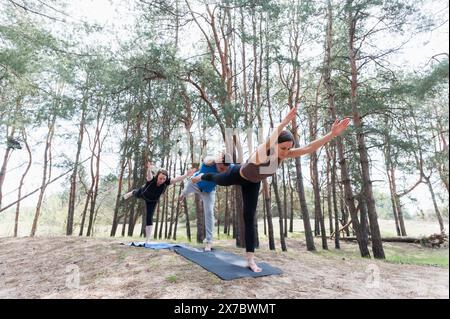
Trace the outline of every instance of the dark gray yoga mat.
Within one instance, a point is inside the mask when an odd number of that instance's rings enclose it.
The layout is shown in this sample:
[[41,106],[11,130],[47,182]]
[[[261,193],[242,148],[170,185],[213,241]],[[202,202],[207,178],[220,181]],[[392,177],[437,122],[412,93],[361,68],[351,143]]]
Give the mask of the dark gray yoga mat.
[[262,272],[256,273],[252,271],[246,266],[246,262],[243,257],[230,253],[218,250],[213,250],[209,252],[202,252],[196,251],[183,247],[173,247],[172,249],[179,254],[184,257],[199,265],[205,269],[213,273],[224,280],[231,280],[246,277],[257,277],[282,274],[282,272],[279,268],[273,267],[266,263],[258,263],[258,267],[262,268]]
[[168,249],[173,250],[180,255],[193,262],[199,265],[203,268],[213,273],[223,280],[231,280],[246,277],[257,277],[282,274],[282,272],[279,268],[273,267],[266,263],[258,263],[258,267],[262,268],[262,272],[256,273],[250,270],[247,266],[244,258],[235,254],[214,249],[210,252],[206,252],[202,250],[182,244],[175,244],[160,242],[151,242],[147,243],[143,242],[133,242],[126,245],[136,247],[144,247],[148,249]]

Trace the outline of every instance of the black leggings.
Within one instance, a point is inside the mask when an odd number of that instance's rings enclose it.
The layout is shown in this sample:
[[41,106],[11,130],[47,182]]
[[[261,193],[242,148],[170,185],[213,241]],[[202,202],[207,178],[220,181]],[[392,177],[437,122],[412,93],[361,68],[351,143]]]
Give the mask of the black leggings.
[[133,190],[133,196],[137,198],[143,198],[146,204],[146,226],[154,225],[153,224],[153,217],[156,206],[158,202],[158,200],[147,200],[143,197],[142,192],[142,187],[141,189],[137,189]]
[[216,173],[206,173],[202,175],[201,179],[207,181],[212,181],[221,186],[240,185],[242,190],[243,202],[243,209],[245,229],[245,234],[246,252],[254,252],[255,244],[255,234],[254,219],[258,202],[258,198],[261,182],[253,183],[243,178],[240,174],[241,165],[235,165],[223,173],[218,174]]

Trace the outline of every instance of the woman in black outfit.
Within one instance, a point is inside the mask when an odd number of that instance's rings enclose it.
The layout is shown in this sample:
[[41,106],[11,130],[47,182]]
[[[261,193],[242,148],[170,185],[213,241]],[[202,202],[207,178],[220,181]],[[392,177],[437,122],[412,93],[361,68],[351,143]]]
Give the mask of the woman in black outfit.
[[146,226],[145,230],[146,234],[146,242],[149,242],[152,231],[154,211],[160,197],[165,191],[167,187],[183,180],[187,177],[193,175],[197,169],[191,169],[185,174],[174,178],[170,178],[167,171],[163,169],[158,170],[158,171],[154,177],[151,170],[152,166],[150,162],[147,162],[147,175],[146,177],[147,181],[145,185],[138,189],[135,189],[123,195],[123,199],[125,200],[133,196],[144,200],[146,204]]

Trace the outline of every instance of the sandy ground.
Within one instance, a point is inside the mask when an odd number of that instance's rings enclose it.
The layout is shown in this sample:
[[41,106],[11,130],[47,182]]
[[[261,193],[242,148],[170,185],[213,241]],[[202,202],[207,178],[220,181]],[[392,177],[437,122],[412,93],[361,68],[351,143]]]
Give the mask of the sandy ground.
[[[123,240],[104,238],[50,237],[31,238],[0,238],[0,298],[163,298],[167,299],[186,298],[192,299],[201,298],[297,298],[449,298],[449,269],[440,267],[394,264],[379,260],[330,256],[306,251],[303,241],[288,238],[288,252],[271,251],[266,248],[256,250],[258,259],[284,270],[282,275],[224,281],[195,264],[169,250],[152,250],[121,245]],[[234,241],[226,240],[216,243],[222,249],[240,254],[244,251],[234,247]],[[267,247],[267,243],[262,242],[262,247]]]

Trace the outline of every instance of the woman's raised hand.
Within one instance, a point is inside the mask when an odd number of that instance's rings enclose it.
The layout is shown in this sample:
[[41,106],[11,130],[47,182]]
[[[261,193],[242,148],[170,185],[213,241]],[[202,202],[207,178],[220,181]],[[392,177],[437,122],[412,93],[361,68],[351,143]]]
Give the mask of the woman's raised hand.
[[287,114],[283,120],[281,124],[284,126],[285,126],[291,122],[296,117],[297,113],[297,109],[299,105],[299,103],[292,108],[290,110]]
[[333,124],[331,130],[333,136],[337,136],[341,134],[348,128],[350,122],[350,118],[346,118],[342,120],[338,120],[338,118]]

